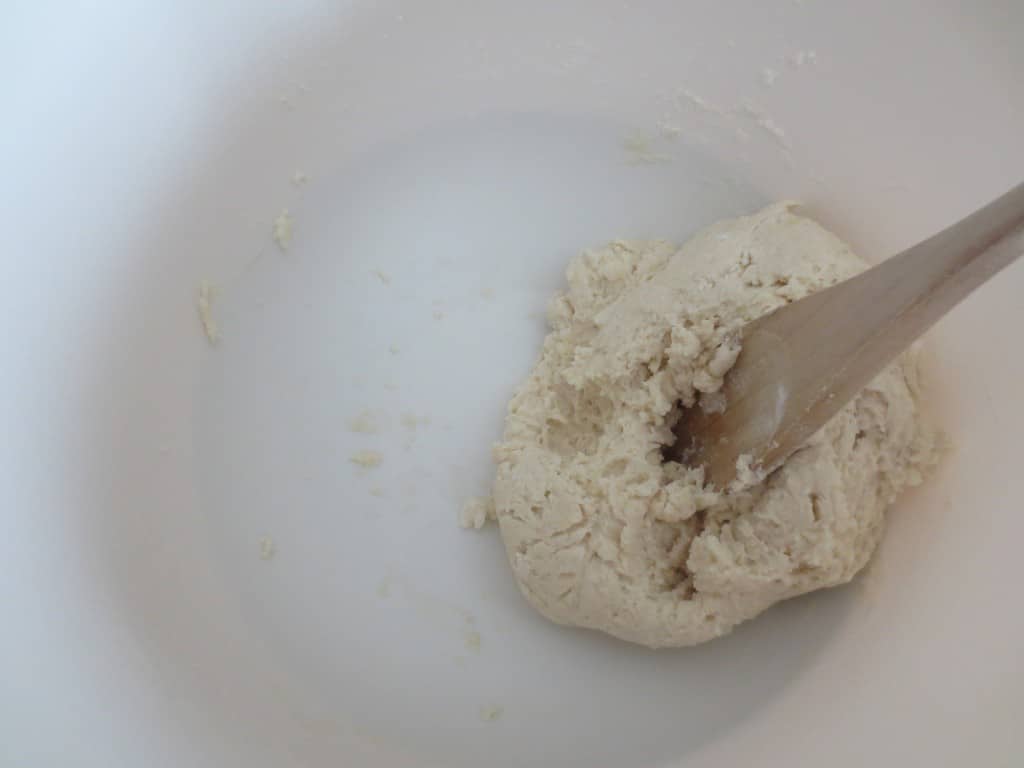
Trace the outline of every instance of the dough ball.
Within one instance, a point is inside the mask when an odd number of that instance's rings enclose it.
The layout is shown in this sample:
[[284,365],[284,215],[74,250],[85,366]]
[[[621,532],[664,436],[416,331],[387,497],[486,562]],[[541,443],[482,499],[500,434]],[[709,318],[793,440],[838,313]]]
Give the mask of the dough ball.
[[567,269],[568,289],[551,300],[550,328],[538,363],[510,402],[503,441],[496,447],[495,512],[516,580],[530,603],[554,622],[592,628],[650,647],[688,646],[720,636],[778,601],[850,580],[867,562],[882,535],[885,510],[902,488],[918,483],[937,457],[935,435],[920,417],[915,361],[909,352],[882,373],[784,465],[765,480],[751,479],[724,492],[703,485],[701,471],[663,460],[662,448],[673,441],[672,428],[684,407],[711,405],[739,351],[739,330],[756,317],[858,273],[867,265],[836,237],[783,202],[748,217],[717,223],[680,248],[664,242],[616,242],[576,257]]

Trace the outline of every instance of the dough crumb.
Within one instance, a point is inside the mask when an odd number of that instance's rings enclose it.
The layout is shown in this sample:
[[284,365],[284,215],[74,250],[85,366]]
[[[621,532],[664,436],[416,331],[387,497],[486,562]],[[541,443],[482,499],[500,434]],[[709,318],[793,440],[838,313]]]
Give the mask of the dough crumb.
[[817,52],[812,49],[810,50],[801,50],[794,53],[788,59],[791,65],[795,68],[801,68],[807,65],[816,63],[817,59]]
[[363,434],[377,434],[380,430],[380,421],[377,415],[373,412],[369,410],[364,410],[354,418],[349,420],[348,424],[350,431]]
[[360,467],[368,469],[377,467],[383,462],[383,456],[380,452],[371,450],[362,450],[350,456],[350,462]]
[[276,544],[270,536],[261,538],[259,545],[259,555],[262,560],[270,560],[276,555]]
[[503,713],[503,707],[496,705],[486,705],[480,708],[480,717],[485,722],[493,722],[499,719]]
[[402,414],[400,421],[403,427],[410,431],[414,431],[420,426],[428,426],[430,423],[430,417],[417,417],[413,412],[406,412]]
[[494,499],[490,497],[475,496],[468,499],[460,510],[459,521],[460,526],[465,529],[481,529],[487,522],[495,519],[495,512]]
[[310,180],[307,174],[300,171],[295,171],[290,179],[292,186],[299,187],[304,185]]
[[370,272],[385,286],[390,286],[392,282],[391,276],[379,269],[374,269]]
[[465,633],[465,647],[469,650],[475,652],[479,652],[481,648],[481,637],[478,631],[470,630]]
[[371,488],[369,492],[371,496],[381,498],[385,498],[386,494],[383,488],[376,486]]
[[687,99],[691,104],[700,110],[718,116],[728,116],[729,110],[711,102],[688,88],[684,88],[680,94]]
[[784,149],[790,150],[790,143],[783,128],[774,121],[768,114],[749,103],[744,103],[741,110],[749,117],[764,131],[770,136]]
[[400,354],[400,350],[398,346],[392,343],[389,347],[389,353],[392,355],[396,355]]
[[676,140],[682,133],[682,128],[678,123],[668,120],[663,120],[659,122],[659,132],[662,137],[669,140]]
[[202,329],[209,343],[215,346],[220,340],[219,327],[212,313],[212,306],[219,292],[217,288],[206,280],[202,280],[199,286],[197,308]]
[[640,135],[630,136],[623,139],[623,148],[632,164],[655,164],[671,162],[671,156],[667,154],[656,152],[653,148],[651,139]]
[[288,209],[284,209],[275,220],[273,226],[273,238],[282,252],[286,252],[290,249],[293,233],[294,220],[289,213]]
[[776,70],[768,67],[762,68],[761,76],[761,80],[764,85],[769,88],[773,86],[779,76],[779,72]]

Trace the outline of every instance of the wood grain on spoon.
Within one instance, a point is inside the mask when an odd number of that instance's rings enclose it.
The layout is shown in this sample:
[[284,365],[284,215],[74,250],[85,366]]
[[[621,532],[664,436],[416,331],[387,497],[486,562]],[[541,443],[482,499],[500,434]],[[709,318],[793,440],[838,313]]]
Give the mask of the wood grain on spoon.
[[698,406],[686,410],[675,430],[677,441],[668,458],[705,469],[705,481],[724,489],[736,478],[738,458],[749,455],[753,467],[768,473],[779,466],[917,338],[972,291],[1024,253],[1024,183],[953,226],[850,279],[781,308],[751,323],[743,331],[742,352],[723,383],[726,406],[722,412],[706,413]]

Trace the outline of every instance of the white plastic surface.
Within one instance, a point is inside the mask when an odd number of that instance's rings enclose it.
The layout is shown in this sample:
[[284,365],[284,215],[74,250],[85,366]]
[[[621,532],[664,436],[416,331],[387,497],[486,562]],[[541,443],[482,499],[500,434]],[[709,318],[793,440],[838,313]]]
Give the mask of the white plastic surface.
[[[7,85],[0,124],[0,204],[5,222],[0,265],[0,468],[0,607],[0,765],[41,767],[574,766],[1017,765],[1024,754],[1019,543],[1024,535],[1020,456],[1024,264],[1010,269],[945,320],[930,338],[932,402],[956,446],[934,481],[900,502],[871,571],[850,586],[786,603],[713,645],[659,654],[544,622],[517,595],[495,530],[465,533],[454,524],[464,498],[486,492],[504,404],[538,350],[544,305],[574,251],[618,235],[682,238],[714,220],[784,196],[797,199],[872,259],[896,252],[1019,182],[1024,171],[1024,6],[1013,2],[642,1],[188,2],[12,5],[0,30],[0,58]],[[194,306],[203,278],[221,286],[213,311],[224,339],[208,346]],[[283,254],[271,239],[272,221],[287,207],[295,221],[293,246]],[[385,425],[378,435],[351,432],[348,422],[370,408]],[[364,448],[382,452],[382,466],[362,471],[347,459]],[[274,540],[274,557],[260,558],[263,538]]]

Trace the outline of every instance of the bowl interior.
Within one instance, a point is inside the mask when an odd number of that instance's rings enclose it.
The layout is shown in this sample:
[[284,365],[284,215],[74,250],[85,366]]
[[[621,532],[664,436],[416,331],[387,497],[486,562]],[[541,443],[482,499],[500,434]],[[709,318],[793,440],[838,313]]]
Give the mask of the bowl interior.
[[[495,529],[465,533],[455,523],[464,498],[487,492],[505,403],[532,363],[544,332],[543,309],[574,252],[617,236],[683,239],[707,223],[792,197],[871,259],[881,259],[942,227],[1020,181],[1024,56],[1015,38],[1024,10],[1007,4],[756,2],[543,2],[309,3],[69,15],[60,26],[27,9],[12,53],[27,74],[11,98],[18,229],[0,281],[11,321],[10,509],[21,509],[3,546],[11,576],[1,589],[13,629],[0,642],[10,696],[0,703],[15,761],[60,765],[73,746],[84,765],[406,765],[717,766],[753,758],[772,765],[816,755],[839,767],[863,764],[866,738],[879,765],[913,754],[940,765],[1009,760],[1024,696],[1016,642],[1024,628],[1013,584],[1024,494],[1011,481],[1024,419],[1014,332],[1024,321],[1024,267],[1014,266],[945,319],[926,342],[929,401],[955,447],[934,479],[896,504],[882,548],[866,574],[849,586],[784,603],[720,641],[691,650],[655,653],[543,621],[518,597]],[[208,345],[195,312],[201,281],[218,286],[211,309],[222,339]],[[273,239],[273,224],[285,209],[295,225],[286,252]],[[369,449],[384,457],[379,467],[362,469],[349,458]]]

